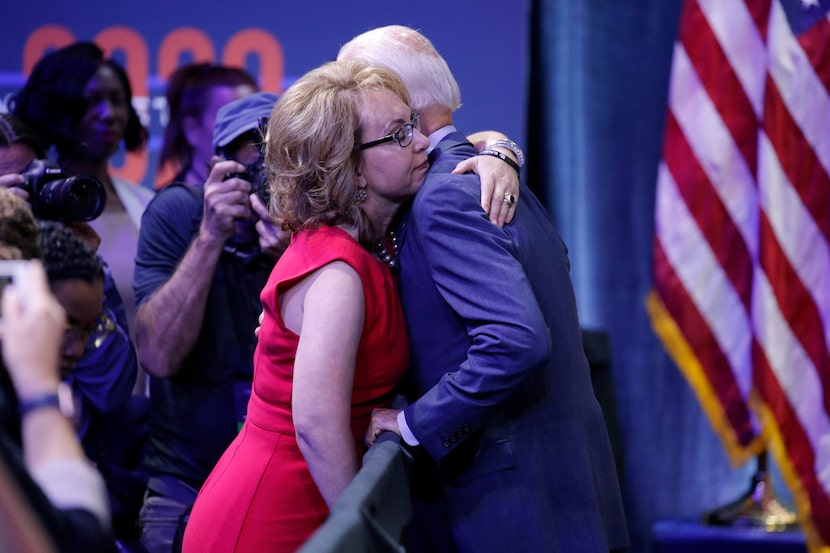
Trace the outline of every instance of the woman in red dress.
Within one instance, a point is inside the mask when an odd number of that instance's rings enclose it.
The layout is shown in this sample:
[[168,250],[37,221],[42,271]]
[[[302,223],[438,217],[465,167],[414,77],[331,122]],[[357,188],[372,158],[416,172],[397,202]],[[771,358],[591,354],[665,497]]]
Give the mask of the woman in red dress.
[[414,195],[426,175],[428,139],[419,131],[418,116],[410,112],[408,92],[397,76],[386,69],[356,61],[329,63],[303,76],[282,95],[271,114],[266,141],[266,160],[272,192],[271,217],[292,231],[292,240],[261,294],[264,314],[254,359],[255,372],[247,418],[240,433],[221,458],[197,497],[184,537],[183,553],[263,551],[294,552],[323,521],[358,469],[371,409],[388,405],[408,365],[408,336],[393,277],[395,240],[386,232],[401,204]]

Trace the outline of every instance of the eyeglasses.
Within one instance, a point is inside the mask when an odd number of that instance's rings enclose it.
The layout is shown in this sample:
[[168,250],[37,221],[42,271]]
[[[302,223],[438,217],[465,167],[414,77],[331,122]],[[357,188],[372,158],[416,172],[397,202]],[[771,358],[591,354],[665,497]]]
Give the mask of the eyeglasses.
[[93,327],[81,327],[75,324],[67,323],[64,334],[64,345],[71,344],[81,341],[85,344],[85,352],[93,351],[100,347],[104,341],[115,329],[115,322],[105,311],[95,322]]
[[420,121],[419,114],[415,113],[411,115],[410,123],[405,124],[391,134],[375,140],[368,142],[359,145],[359,150],[364,150],[387,142],[394,141],[401,147],[406,147],[412,142],[415,128],[420,131]]

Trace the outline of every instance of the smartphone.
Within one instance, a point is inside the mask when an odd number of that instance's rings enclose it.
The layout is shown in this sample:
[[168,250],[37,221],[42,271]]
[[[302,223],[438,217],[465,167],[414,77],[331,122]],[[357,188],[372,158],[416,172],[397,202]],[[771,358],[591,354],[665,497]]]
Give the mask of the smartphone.
[[23,279],[27,262],[22,260],[0,260],[0,298],[2,298],[2,293],[6,286],[11,283],[15,283],[19,287],[23,284],[24,280]]

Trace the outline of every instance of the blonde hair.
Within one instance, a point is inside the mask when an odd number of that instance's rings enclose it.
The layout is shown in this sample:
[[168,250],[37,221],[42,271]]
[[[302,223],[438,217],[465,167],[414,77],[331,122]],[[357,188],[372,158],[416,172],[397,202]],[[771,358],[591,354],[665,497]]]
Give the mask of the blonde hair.
[[439,106],[455,112],[461,105],[460,88],[445,60],[425,36],[412,28],[398,25],[390,25],[373,29],[357,36],[341,47],[337,60],[361,59],[370,63],[389,67],[404,81],[411,97],[411,106],[414,111],[419,112],[431,106]]
[[22,199],[6,188],[0,188],[0,245],[3,249],[0,259],[32,259],[41,257],[41,251],[38,240],[38,230],[36,221],[28,204]]
[[372,248],[379,236],[362,210],[358,198],[356,177],[360,161],[361,113],[369,90],[389,90],[409,106],[409,97],[404,83],[388,69],[356,60],[331,62],[311,71],[292,84],[279,98],[269,119],[265,142],[265,162],[271,197],[269,208],[271,218],[285,230],[295,231],[327,225],[349,224],[357,227],[360,243],[368,249]]

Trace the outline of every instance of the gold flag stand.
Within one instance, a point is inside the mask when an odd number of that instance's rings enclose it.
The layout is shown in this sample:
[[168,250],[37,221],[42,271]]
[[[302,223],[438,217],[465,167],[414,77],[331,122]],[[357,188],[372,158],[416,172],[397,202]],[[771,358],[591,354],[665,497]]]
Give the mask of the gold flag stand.
[[758,467],[752,477],[749,489],[734,501],[708,512],[703,515],[703,524],[718,526],[735,526],[760,528],[770,532],[781,531],[797,528],[798,524],[796,514],[781,504],[775,496],[767,466],[768,460],[767,451],[758,454],[757,461]]

